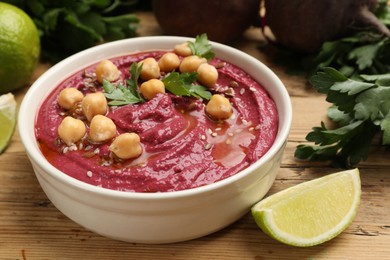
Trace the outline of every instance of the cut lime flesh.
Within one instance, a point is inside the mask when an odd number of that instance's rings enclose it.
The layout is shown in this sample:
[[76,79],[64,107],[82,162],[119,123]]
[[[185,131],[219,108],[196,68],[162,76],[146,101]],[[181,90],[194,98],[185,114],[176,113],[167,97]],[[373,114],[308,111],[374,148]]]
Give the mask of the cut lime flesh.
[[15,130],[16,120],[16,102],[13,95],[9,93],[0,96],[0,154],[4,151],[8,144]]
[[320,244],[333,238],[339,234],[349,226],[356,214],[358,206],[360,202],[361,190],[360,178],[358,169],[354,169],[333,174],[300,184],[275,194],[261,201],[252,207],[252,214],[259,227],[266,233],[277,240],[284,243],[295,246],[310,246]]

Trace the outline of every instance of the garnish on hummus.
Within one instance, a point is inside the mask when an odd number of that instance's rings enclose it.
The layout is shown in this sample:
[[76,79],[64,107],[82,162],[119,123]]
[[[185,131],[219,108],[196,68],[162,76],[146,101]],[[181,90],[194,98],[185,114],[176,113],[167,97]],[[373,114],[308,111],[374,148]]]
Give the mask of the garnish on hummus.
[[175,46],[173,50],[159,51],[148,51],[104,60],[73,75],[60,84],[42,104],[36,121],[36,136],[43,153],[50,163],[65,173],[84,182],[111,189],[139,192],[161,192],[187,189],[206,185],[226,178],[238,172],[257,160],[269,149],[275,138],[278,126],[278,118],[275,104],[266,91],[246,73],[234,65],[215,57],[205,35],[201,35],[193,42],[188,42]]

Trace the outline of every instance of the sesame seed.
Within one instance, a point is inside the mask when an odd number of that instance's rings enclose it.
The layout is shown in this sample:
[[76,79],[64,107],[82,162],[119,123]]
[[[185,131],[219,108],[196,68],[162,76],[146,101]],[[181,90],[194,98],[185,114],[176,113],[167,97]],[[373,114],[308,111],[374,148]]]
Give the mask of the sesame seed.
[[232,136],[230,137],[234,136],[234,133],[233,132],[229,132],[228,135],[228,136]]
[[99,147],[98,149],[97,147],[93,152],[93,153],[98,154],[100,151]]
[[235,92],[233,88],[229,88],[223,93],[229,96],[235,96]]
[[207,129],[207,133],[210,134],[212,134],[212,130],[211,129]]
[[89,145],[85,147],[85,151],[86,149],[87,151],[92,149],[92,147],[93,146]]
[[214,131],[211,135],[214,137],[216,137],[218,134],[215,132]]
[[239,86],[238,82],[234,81],[230,81],[229,86],[235,88],[233,87],[238,87]]
[[249,131],[253,131],[254,129],[254,127],[251,127],[250,126]]
[[205,146],[205,150],[207,150],[211,149],[213,145],[211,143],[207,143]]
[[109,166],[113,163],[110,161],[105,161],[100,165],[103,166]]
[[245,88],[241,88],[240,90],[240,94],[243,95],[245,92]]
[[205,135],[201,135],[201,140],[206,140],[206,136]]
[[220,127],[219,127],[215,129],[215,131],[219,131],[223,129]]
[[67,146],[63,148],[62,153],[65,154],[68,152],[69,148]]
[[220,62],[218,63],[214,66],[218,69],[223,68],[226,64],[226,62]]
[[243,125],[247,126],[248,125],[248,121],[244,119],[243,118],[242,123]]
[[93,174],[92,171],[87,171],[87,175],[88,177],[92,177]]
[[232,143],[230,139],[227,139],[226,142],[226,144],[230,145]]
[[253,87],[248,88],[253,92],[254,92],[258,91]]
[[259,125],[258,125],[254,128],[257,130],[258,130],[262,127]]
[[74,144],[73,144],[69,147],[69,151],[74,151],[78,150],[77,146]]
[[141,162],[139,165],[139,166],[144,167],[148,164],[145,162]]

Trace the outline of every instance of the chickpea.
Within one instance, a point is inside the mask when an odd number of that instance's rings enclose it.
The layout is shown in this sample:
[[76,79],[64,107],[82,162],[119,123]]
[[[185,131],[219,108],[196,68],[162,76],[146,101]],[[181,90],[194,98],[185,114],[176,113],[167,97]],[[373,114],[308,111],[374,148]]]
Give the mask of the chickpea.
[[113,121],[109,118],[105,116],[101,115],[97,115],[92,118],[90,125],[90,129],[89,134],[91,140],[95,142],[102,142],[107,141],[115,137],[116,133],[116,126]]
[[120,135],[119,135],[112,143],[109,148],[111,152],[113,152],[118,158],[123,159],[130,159],[135,158],[141,155],[142,153],[142,148],[139,135],[135,133],[125,133]]
[[179,55],[185,57],[189,56],[193,54],[191,49],[190,48],[188,44],[188,42],[184,42],[184,43],[176,45],[174,48],[174,51]]
[[165,93],[165,88],[164,83],[160,80],[156,79],[152,79],[142,83],[140,87],[140,91],[143,96],[148,100],[149,100],[153,98],[159,93]]
[[105,80],[111,81],[109,82],[116,81],[120,76],[120,72],[116,66],[109,60],[102,60],[97,66],[95,72],[98,82],[103,83],[104,79]]
[[68,146],[70,146],[74,144],[83,138],[86,132],[86,127],[83,121],[79,119],[76,119],[70,116],[68,116],[63,119],[58,128],[58,134],[61,140]]
[[83,97],[84,97],[83,93],[76,88],[64,88],[60,93],[58,97],[58,104],[63,108],[68,110],[72,108],[75,104],[81,101],[82,101]]
[[205,110],[208,115],[213,119],[218,120],[223,120],[227,119],[233,114],[233,110],[230,102],[227,98],[223,96],[218,94],[214,94],[206,106]]
[[142,63],[142,69],[140,73],[140,78],[143,80],[156,79],[160,77],[160,68],[157,61],[155,59],[150,57],[151,58],[147,58],[139,63],[140,66]]
[[213,66],[207,63],[204,63],[200,65],[197,71],[198,75],[198,79],[200,83],[201,83],[207,87],[212,87],[217,82],[218,78],[218,73],[217,69]]
[[202,64],[207,62],[207,60],[196,55],[191,55],[193,56],[188,56],[183,59],[181,63],[179,68],[180,72],[196,72],[199,66]]
[[95,92],[97,93],[91,93],[86,95],[83,100],[82,103],[82,110],[84,114],[88,121],[92,121],[90,120],[96,115],[101,114],[99,115],[104,115],[107,111],[108,108],[107,101],[103,93],[99,92]]
[[180,64],[180,60],[178,56],[174,53],[166,53],[159,59],[158,63],[161,71],[168,72],[170,72],[177,69],[178,68]]

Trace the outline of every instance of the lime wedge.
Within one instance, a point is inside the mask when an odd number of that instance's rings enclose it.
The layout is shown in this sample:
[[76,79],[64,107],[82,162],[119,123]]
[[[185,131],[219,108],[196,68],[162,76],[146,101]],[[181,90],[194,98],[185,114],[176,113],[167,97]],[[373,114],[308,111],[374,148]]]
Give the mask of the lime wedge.
[[353,169],[332,174],[313,180],[302,183],[272,195],[254,205],[251,211],[254,218],[258,226],[267,234],[271,237],[283,243],[294,246],[305,247],[320,244],[337,236],[349,226],[355,217],[360,202],[361,190],[361,185],[358,169]]
[[8,94],[4,94],[0,96],[0,154],[2,153],[8,144],[13,134],[15,129],[16,119],[16,102],[14,98],[13,94],[9,93]]

